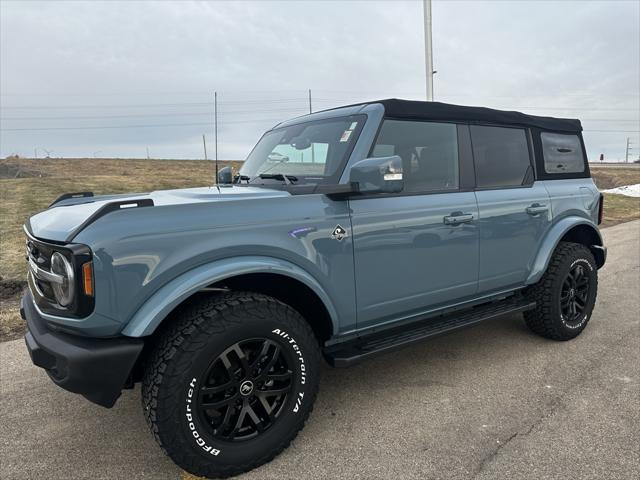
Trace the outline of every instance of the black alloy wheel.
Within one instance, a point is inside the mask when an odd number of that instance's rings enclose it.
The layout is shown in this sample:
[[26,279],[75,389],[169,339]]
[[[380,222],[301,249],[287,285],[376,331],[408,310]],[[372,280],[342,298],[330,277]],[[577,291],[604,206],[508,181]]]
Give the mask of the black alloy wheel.
[[241,441],[253,438],[271,427],[282,411],[292,389],[292,372],[280,347],[274,342],[265,338],[256,338],[236,343],[227,349],[212,361],[204,376],[203,386],[200,388],[196,404],[197,411],[212,436],[227,441]]
[[589,295],[590,281],[589,275],[584,265],[579,263],[572,266],[562,284],[560,298],[560,303],[561,313],[565,322],[570,325],[574,325],[578,323],[582,320],[587,304]]
[[586,245],[568,242],[560,242],[553,254],[546,271],[538,282],[525,291],[525,296],[536,303],[535,309],[524,312],[523,316],[528,327],[534,332],[549,339],[565,341],[576,337],[583,331],[590,319],[593,311],[597,295],[598,280],[596,263],[592,253]]
[[311,412],[318,391],[321,356],[320,344],[307,320],[291,307],[269,296],[251,292],[225,292],[218,294],[201,296],[179,310],[157,337],[146,361],[142,389],[142,399],[145,416],[158,443],[177,465],[196,476],[210,478],[225,478],[250,470],[268,462],[286,448],[304,425]]

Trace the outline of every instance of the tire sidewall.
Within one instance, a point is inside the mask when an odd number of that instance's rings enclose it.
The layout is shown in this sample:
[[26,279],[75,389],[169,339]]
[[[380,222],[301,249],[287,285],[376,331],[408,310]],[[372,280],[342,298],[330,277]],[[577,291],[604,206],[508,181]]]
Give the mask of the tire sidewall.
[[[597,268],[592,256],[585,248],[585,251],[575,251],[568,255],[563,259],[559,269],[557,277],[553,283],[552,302],[552,313],[558,328],[565,334],[569,336],[574,336],[581,332],[587,325],[591,316],[595,304],[597,292]],[[572,268],[582,264],[589,277],[589,288],[586,306],[579,323],[575,324],[569,324],[562,314],[560,303],[561,292],[564,281]]]
[[[313,402],[318,381],[318,362],[309,352],[316,346],[308,344],[310,339],[300,331],[295,322],[291,322],[291,316],[282,311],[281,319],[273,318],[268,319],[243,316],[242,323],[229,326],[223,334],[208,336],[204,332],[189,341],[206,341],[204,347],[195,352],[182,352],[182,355],[191,355],[190,365],[179,381],[177,404],[174,409],[175,420],[179,425],[181,444],[191,452],[219,465],[240,465],[268,455],[287,438],[291,437],[300,429]],[[230,442],[215,438],[210,434],[195,407],[195,401],[198,389],[205,380],[204,376],[211,362],[228,348],[236,343],[253,338],[265,338],[277,343],[285,357],[292,372],[292,389],[288,396],[279,416],[269,429],[254,438],[244,441]],[[280,304],[280,309],[290,308]]]

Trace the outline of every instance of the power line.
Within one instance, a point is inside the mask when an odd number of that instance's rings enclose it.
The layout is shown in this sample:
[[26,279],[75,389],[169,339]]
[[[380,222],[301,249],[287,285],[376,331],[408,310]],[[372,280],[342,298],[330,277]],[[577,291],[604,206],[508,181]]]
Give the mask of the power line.
[[640,119],[617,119],[597,118],[582,118],[579,120],[584,121],[596,121],[617,122],[633,122],[640,123]]
[[[82,97],[103,96],[107,97],[120,96],[156,96],[179,95],[191,95],[210,96],[210,92],[204,91],[191,90],[189,91],[182,91],[130,92],[113,92],[109,93],[103,92],[77,93],[52,92],[46,93],[27,93],[23,92],[15,93],[1,93],[0,97],[32,97],[36,96],[43,97]],[[304,92],[304,89],[299,90],[243,90],[235,90],[225,90],[225,94],[237,94],[246,95],[257,94],[261,95],[268,94],[290,94]]]
[[[637,108],[606,107],[602,108],[585,106],[586,107],[561,107],[533,106],[508,106],[504,107],[488,107],[501,110],[549,110],[568,111],[577,110],[600,111],[631,111],[638,112]],[[317,98],[314,100],[319,101],[333,103],[338,103],[351,102],[352,104],[367,103],[366,101],[356,101],[341,99]]]
[[589,132],[610,133],[640,133],[640,130],[602,130],[586,129],[582,131]]
[[[95,126],[52,127],[20,128],[0,128],[0,131],[37,131],[72,130],[89,130],[112,129],[135,128],[171,127],[196,126],[214,126],[214,122],[203,122],[201,123],[188,123],[166,124],[149,124],[127,125]],[[280,122],[284,120],[280,118],[278,119],[262,119],[220,122],[221,125],[232,124],[240,124],[276,122]]]
[[[0,106],[0,109],[5,110],[32,109],[70,109],[93,108],[142,108],[173,107],[189,106],[200,107],[213,107],[213,102],[185,102],[183,103],[157,103],[135,104],[123,104],[115,105],[111,104],[75,105],[40,105],[18,106]],[[252,105],[288,103],[293,102],[298,102],[302,104],[307,102],[307,98],[297,98],[293,99],[254,100],[234,101],[219,101],[220,105]]]
[[[214,126],[214,122],[202,122],[200,123],[186,123],[164,124],[148,124],[126,125],[94,126],[51,127],[19,128],[0,128],[0,131],[46,131],[69,130],[89,130],[112,129],[135,128],[173,127],[194,126]],[[276,119],[265,119],[243,120],[229,121],[219,122],[223,125],[234,124],[242,124],[276,122],[282,122],[282,118]],[[600,130],[586,129],[585,132],[612,133],[640,133],[640,130]]]
[[[0,121],[46,120],[70,120],[77,119],[81,120],[98,119],[135,118],[158,117],[171,117],[194,116],[210,116],[209,112],[180,112],[176,113],[161,113],[139,114],[106,115],[84,116],[85,115],[77,116],[73,115],[67,116],[46,116],[10,117],[0,116]],[[266,114],[275,113],[288,113],[297,114],[308,113],[304,107],[293,107],[284,109],[263,109],[240,111],[221,111],[225,116],[244,115],[254,117],[256,113],[262,113]],[[640,119],[625,119],[603,118],[581,118],[581,121],[616,122],[626,122],[639,123]]]
[[[210,91],[185,90],[178,91],[136,92],[117,92],[107,93],[103,92],[77,93],[56,92],[42,93],[29,93],[25,92],[9,93],[0,93],[0,97],[119,97],[157,96],[178,95],[199,95],[205,97],[210,95]],[[502,95],[457,92],[444,92],[443,96],[448,98],[453,97],[512,98],[522,98],[522,94]],[[573,93],[563,93],[555,95],[541,94],[542,95],[528,94],[527,97],[532,98],[602,98],[601,94]],[[313,91],[331,94],[353,94],[380,95],[383,89],[379,90],[373,90],[325,89],[320,88]],[[274,94],[292,94],[292,90],[225,90],[225,94],[255,95]],[[629,92],[606,96],[610,98],[618,98],[626,100],[640,97],[637,92]],[[417,90],[415,91],[403,91],[401,95],[412,95],[423,96],[425,91]],[[300,89],[298,93],[305,92],[305,89]]]
[[[0,116],[0,120],[5,121],[9,120],[13,121],[20,120],[61,120],[80,119],[84,120],[93,119],[139,118],[152,117],[171,117],[194,116],[210,116],[210,112],[189,112],[179,113],[137,114],[113,115],[79,116],[48,116],[26,117],[8,117]],[[268,114],[277,113],[290,113],[295,114],[302,113],[306,113],[306,109],[295,107],[284,109],[273,109],[249,111],[221,111],[225,116],[244,115],[254,117],[256,113]]]
[[[181,107],[185,106],[196,107],[205,107],[209,108],[213,107],[213,103],[209,101],[207,102],[156,103],[130,104],[93,104],[89,105],[85,104],[75,105],[26,105],[0,106],[0,110],[23,110],[46,109],[67,109],[106,108],[110,109],[117,108],[136,108]],[[223,106],[280,105],[295,102],[302,106],[308,104],[308,98],[300,97],[295,98],[265,99],[243,100],[219,100],[219,106]],[[564,111],[580,110],[599,111],[637,111],[637,108],[613,107],[573,106],[560,107],[556,106],[539,106],[515,106],[501,107],[507,109],[555,110]],[[346,102],[355,103],[353,99],[317,97],[313,100],[334,103],[342,103]],[[362,103],[366,103],[363,99]]]

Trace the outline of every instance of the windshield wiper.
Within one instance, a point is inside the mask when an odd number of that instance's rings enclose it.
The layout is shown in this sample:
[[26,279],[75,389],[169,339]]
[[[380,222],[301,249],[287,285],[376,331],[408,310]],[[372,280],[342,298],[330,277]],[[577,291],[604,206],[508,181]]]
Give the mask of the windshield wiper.
[[257,176],[262,179],[270,179],[281,180],[285,182],[286,185],[291,184],[297,181],[299,179],[295,176],[291,175],[286,175],[282,173],[276,173],[270,174],[262,173]]

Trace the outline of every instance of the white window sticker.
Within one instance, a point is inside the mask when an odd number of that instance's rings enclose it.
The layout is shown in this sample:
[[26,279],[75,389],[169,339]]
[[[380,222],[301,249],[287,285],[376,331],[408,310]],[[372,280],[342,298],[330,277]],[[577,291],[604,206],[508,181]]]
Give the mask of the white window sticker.
[[345,130],[342,135],[340,139],[340,142],[347,142],[349,139],[352,133],[352,130]]
[[357,126],[357,122],[352,122],[352,124],[350,126],[348,130],[354,130]]

